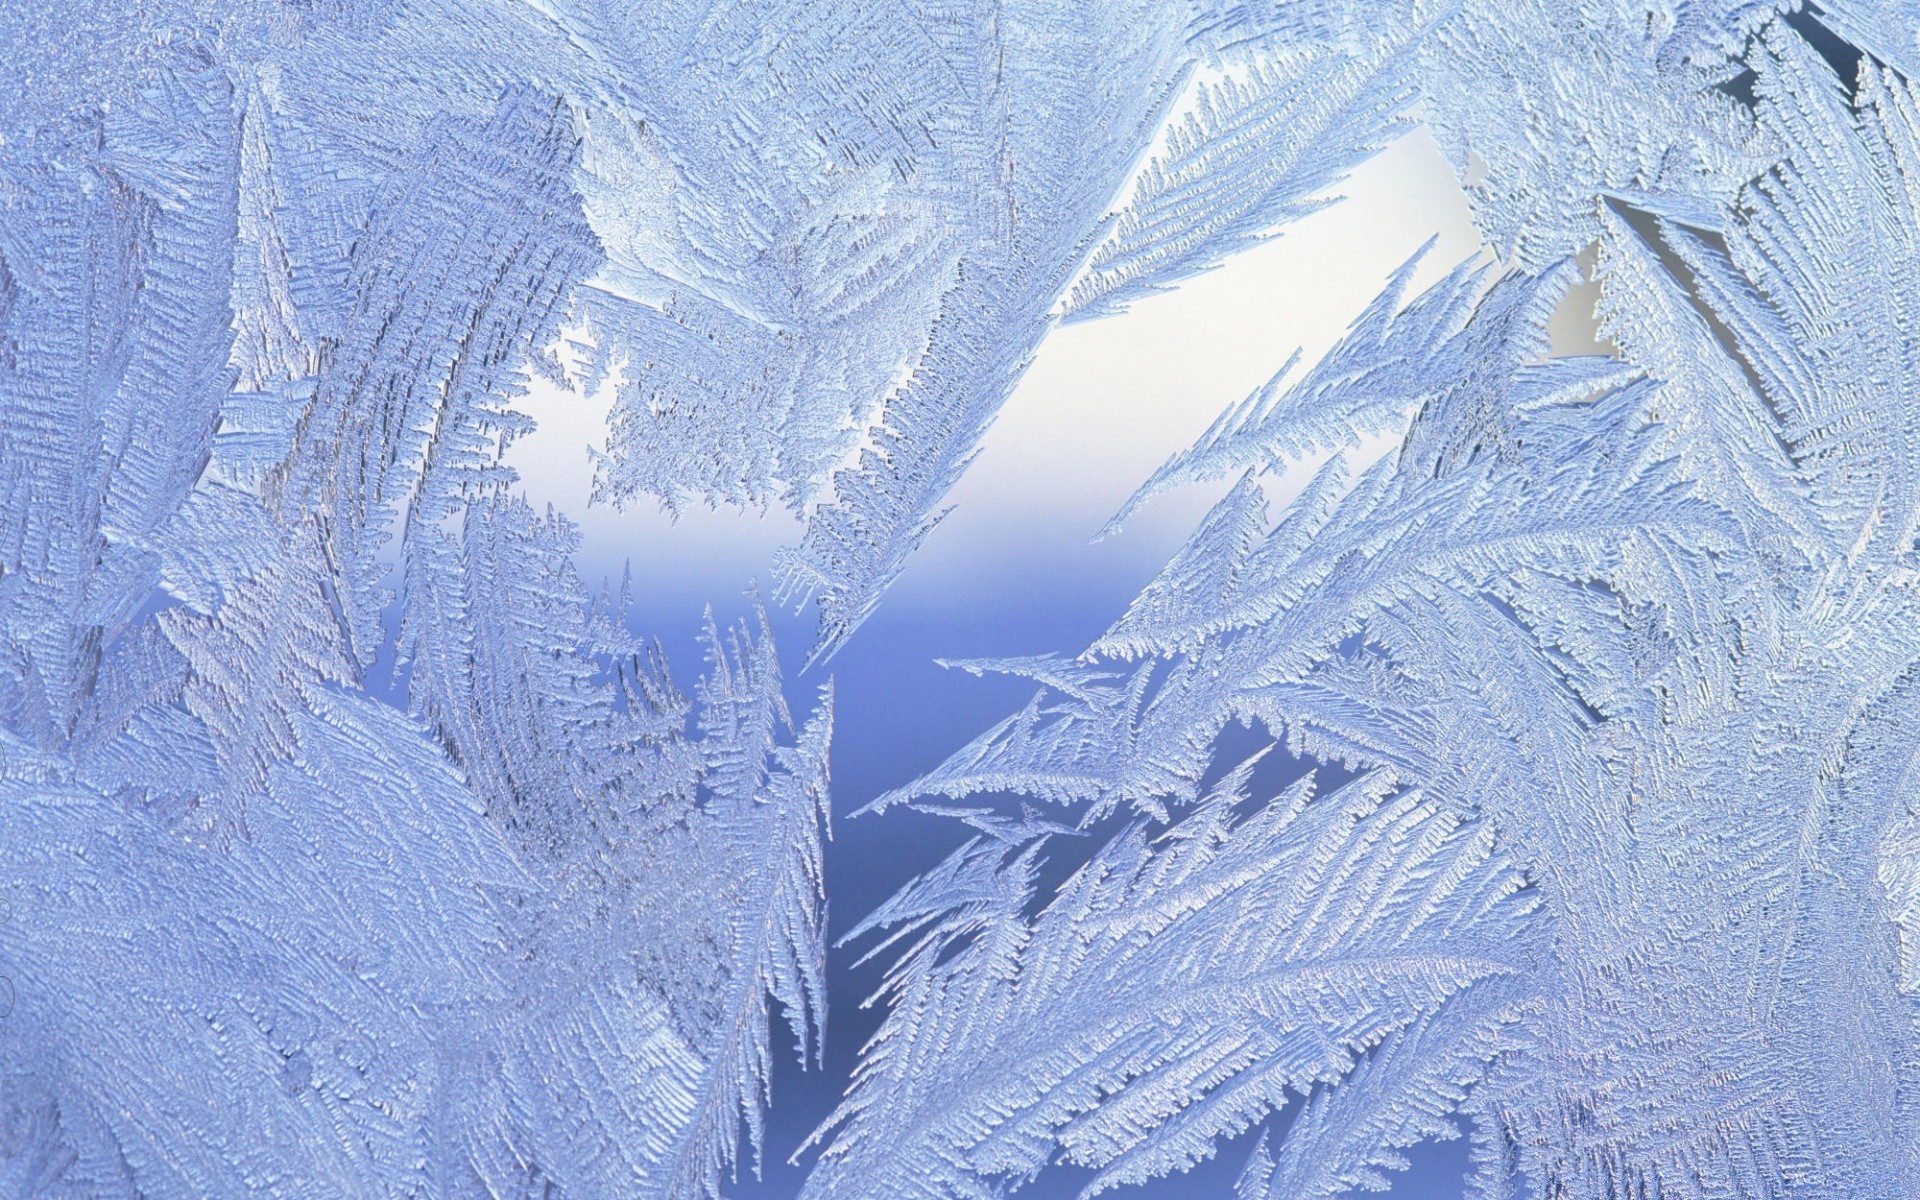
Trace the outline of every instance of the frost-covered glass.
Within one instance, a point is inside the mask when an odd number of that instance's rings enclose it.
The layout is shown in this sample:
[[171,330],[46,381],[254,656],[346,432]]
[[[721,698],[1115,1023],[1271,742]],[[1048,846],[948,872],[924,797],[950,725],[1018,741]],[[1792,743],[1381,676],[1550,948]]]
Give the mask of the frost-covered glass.
[[[1279,372],[1149,479],[1127,510],[1189,482],[1229,489],[1182,550],[1091,646],[958,667],[1032,679],[1036,698],[910,786],[855,804],[952,814],[980,833],[848,932],[890,961],[885,1019],[810,1153],[814,1200],[997,1198],[1068,1162],[1103,1189],[1185,1170],[1260,1124],[1240,1198],[1336,1196],[1385,1184],[1417,1142],[1471,1132],[1473,1197],[1693,1200],[1920,1196],[1920,9],[1910,0],[1738,2],[1023,0],[663,0],[0,0],[0,1196],[719,1198],[764,1150],[773,1056],[819,1057],[828,986],[824,899],[832,660],[882,602],[1050,329],[1122,313],[1326,206],[1351,169],[1421,122],[1460,174],[1489,254],[1414,295],[1412,261],[1329,354]],[[766,620],[706,625],[704,678],[683,694],[617,588],[583,581],[572,523],[527,501],[506,454],[534,425],[534,383],[615,392],[593,488],[601,502],[788,509],[805,531],[768,569],[778,600],[817,611],[809,672],[785,687]],[[1555,355],[1550,325],[1597,279],[1599,355]],[[1056,852],[1082,864],[1057,885],[1040,868]]]

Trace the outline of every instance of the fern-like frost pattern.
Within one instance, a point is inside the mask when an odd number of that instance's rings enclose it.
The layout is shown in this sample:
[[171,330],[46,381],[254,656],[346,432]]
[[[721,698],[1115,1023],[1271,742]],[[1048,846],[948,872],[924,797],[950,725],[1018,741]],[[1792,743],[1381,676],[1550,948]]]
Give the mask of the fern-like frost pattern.
[[[1389,1185],[1423,1140],[1471,1137],[1470,1196],[1646,1200],[1920,1196],[1920,307],[1920,10],[1910,0],[1237,4],[1064,0],[612,4],[465,0],[0,4],[0,1195],[27,1197],[721,1197],[768,1154],[811,1156],[809,1200],[1003,1198],[1067,1163],[1098,1193],[1188,1170],[1245,1134],[1237,1198],[1337,1197]],[[877,1033],[809,1146],[768,1145],[774,1055],[823,1063],[833,683],[820,668],[881,604],[1052,329],[1129,312],[1331,204],[1356,167],[1420,124],[1456,171],[1488,252],[1457,265],[1410,259],[1327,353],[1293,358],[1145,481],[1108,528],[1182,485],[1226,489],[1189,539],[1091,645],[948,666],[1029,680],[1034,698],[916,780],[859,803],[955,816],[977,833],[844,934],[887,965]],[[768,567],[778,600],[817,610],[807,675],[787,682],[757,590],[742,621],[705,620],[701,679],[683,692],[633,621],[632,585],[589,587],[574,522],[529,500],[508,459],[552,393],[612,395],[592,486],[596,503],[789,509],[804,530]],[[1598,355],[1555,354],[1555,327],[1597,286]]]

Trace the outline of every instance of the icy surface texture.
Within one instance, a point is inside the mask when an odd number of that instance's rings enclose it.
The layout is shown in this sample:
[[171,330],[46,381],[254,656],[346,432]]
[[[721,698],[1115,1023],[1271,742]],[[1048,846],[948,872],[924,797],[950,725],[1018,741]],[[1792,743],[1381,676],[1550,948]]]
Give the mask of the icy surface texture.
[[[1902,1197],[1918,1195],[1920,882],[1913,766],[1919,631],[1915,309],[1906,280],[1920,245],[1920,94],[1903,72],[1920,12],[1836,5],[1833,17],[1750,8],[1470,4],[1426,17],[1353,6],[1377,54],[1407,38],[1420,110],[1466,176],[1483,234],[1510,262],[1461,268],[1411,299],[1403,271],[1339,346],[1309,369],[1288,366],[1148,481],[1133,505],[1182,482],[1238,480],[1173,561],[1079,658],[958,664],[1033,677],[1034,702],[877,807],[1020,793],[1091,831],[1113,811],[1138,815],[1058,888],[1036,888],[1033,863],[1074,849],[1039,823],[993,831],[875,914],[868,929],[906,939],[890,980],[890,1006],[809,1185],[820,1198],[1001,1195],[1058,1161],[1096,1169],[1089,1191],[1183,1168],[1277,1111],[1239,1183],[1242,1199],[1340,1195],[1385,1184],[1413,1142],[1471,1130],[1474,1197]],[[1353,24],[1248,6],[1199,23],[1253,62],[1241,84],[1206,92],[1132,193],[1155,215],[1118,218],[1069,295],[1088,316],[1136,288],[1241,241],[1260,206],[1227,155],[1297,56],[1353,42]],[[1234,721],[1270,730],[1329,779],[1242,798],[1218,739]],[[1571,255],[1596,242],[1607,358],[1551,358],[1546,324],[1581,274]],[[1347,153],[1388,106],[1338,95],[1349,77],[1321,67],[1315,106],[1348,106],[1318,137]],[[1221,160],[1187,178],[1202,130],[1218,130]],[[1277,512],[1268,495],[1286,474],[1309,482]],[[1314,159],[1275,135],[1271,163]]]
[[573,571],[570,526],[517,498],[499,453],[526,425],[513,400],[582,286],[606,260],[579,195],[580,132],[560,85],[613,89],[558,25],[527,10],[322,5],[176,12],[9,6],[0,253],[0,784],[7,901],[0,1194],[85,1197],[712,1196],[735,1159],[756,1152],[778,1004],[809,1055],[823,1014],[821,865],[829,707],[791,717],[764,630],[710,631],[708,675],[689,703],[625,629],[623,597],[591,598]]
[[[959,665],[1032,677],[1035,701],[878,807],[1014,793],[1053,809],[1003,818],[856,928],[892,957],[887,1017],[822,1139],[813,1197],[998,1197],[1062,1160],[1094,1169],[1096,1190],[1182,1170],[1273,1115],[1240,1181],[1243,1200],[1377,1188],[1415,1142],[1471,1129],[1475,1196],[1708,1198],[1920,1196],[1920,676],[1920,301],[1920,11],[1911,3],[1167,3],[1162,0],[637,4],[560,0],[192,0],[0,3],[0,504],[0,1195],[76,1197],[715,1197],[760,1152],[772,1054],[817,1056],[825,1010],[823,862],[831,692],[791,711],[766,626],[707,627],[707,672],[688,698],[629,626],[626,594],[584,586],[569,521],[528,504],[506,465],[532,375],[618,390],[595,487],[607,503],[787,505],[807,526],[777,569],[784,598],[818,604],[817,659],[847,642],[942,514],[945,497],[1050,328],[1118,313],[1282,229],[1418,118],[1453,160],[1495,253],[1411,297],[1411,263],[1330,355],[1281,372],[1142,487],[1238,481],[1167,568],[1082,655]],[[1547,326],[1593,250],[1612,357],[1552,358]],[[1236,720],[1283,743],[1246,762],[1219,751]],[[1077,822],[1093,845],[1065,884],[1042,882]],[[1270,784],[1272,765],[1297,754],[1320,770]],[[1268,490],[1311,475],[1282,509]]]

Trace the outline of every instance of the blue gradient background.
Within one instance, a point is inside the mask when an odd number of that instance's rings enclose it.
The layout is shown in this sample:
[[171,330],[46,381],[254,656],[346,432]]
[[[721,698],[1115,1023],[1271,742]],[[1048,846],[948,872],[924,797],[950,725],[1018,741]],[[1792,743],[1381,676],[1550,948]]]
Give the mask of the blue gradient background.
[[[827,856],[830,936],[836,938],[916,873],[936,863],[973,832],[959,822],[900,809],[859,820],[845,816],[932,767],[1029,698],[1030,682],[943,670],[934,659],[1077,652],[1107,627],[1166,560],[1225,487],[1193,488],[1155,500],[1113,539],[1088,540],[1154,468],[1201,433],[1220,411],[1269,379],[1297,345],[1311,364],[1375,296],[1389,273],[1434,236],[1415,289],[1482,249],[1465,198],[1425,130],[1416,130],[1355,173],[1344,199],[1210,273],[1115,319],[1057,330],[1042,348],[952,499],[955,506],[852,642],[828,664],[800,673],[813,633],[808,613],[770,613],[797,713],[828,675],[835,681],[834,834]],[[542,425],[510,454],[534,502],[553,504],[582,526],[581,570],[591,584],[632,567],[635,631],[662,639],[678,684],[688,688],[703,669],[698,637],[707,603],[723,624],[751,613],[750,586],[771,586],[768,565],[777,547],[797,541],[800,525],[786,513],[693,512],[674,523],[658,512],[618,512],[586,503],[592,468],[587,446],[601,444],[609,399],[536,386],[527,406]],[[879,986],[885,963],[854,967],[863,945],[831,952],[825,1069],[801,1071],[787,1045],[774,1079],[763,1179],[744,1171],[729,1196],[765,1200],[795,1196],[816,1149],[789,1165],[791,1155],[836,1104],[883,1006],[858,1007]],[[1117,1197],[1228,1197],[1259,1131],[1252,1130],[1190,1173],[1111,1193]],[[1415,1148],[1413,1169],[1395,1176],[1394,1198],[1459,1198],[1467,1153],[1465,1138]],[[1040,1200],[1075,1196],[1093,1173],[1056,1166],[1018,1194]],[[1050,876],[1062,877],[1086,842],[1058,841]],[[1283,1130],[1297,1105],[1272,1122]]]

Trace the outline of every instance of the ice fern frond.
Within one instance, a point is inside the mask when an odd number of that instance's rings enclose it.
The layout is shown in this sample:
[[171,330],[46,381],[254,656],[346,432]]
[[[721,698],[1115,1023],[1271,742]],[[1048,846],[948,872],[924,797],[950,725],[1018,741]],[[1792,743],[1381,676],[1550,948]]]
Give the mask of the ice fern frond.
[[[1166,801],[1192,799],[1215,735],[1233,717],[1274,718],[1280,696],[1295,695],[1346,639],[1376,623],[1390,629],[1444,592],[1499,606],[1503,579],[1543,575],[1584,582],[1638,572],[1664,603],[1693,604],[1683,572],[1740,535],[1733,517],[1702,497],[1669,453],[1661,422],[1650,420],[1657,390],[1630,371],[1593,376],[1575,359],[1575,387],[1546,393],[1518,388],[1489,395],[1471,358],[1453,364],[1470,379],[1456,386],[1442,375],[1435,386],[1458,401],[1427,403],[1409,424],[1398,452],[1378,462],[1347,490],[1338,463],[1323,468],[1271,530],[1265,527],[1263,494],[1250,476],[1234,488],[1123,618],[1091,647],[1079,695],[1051,701],[1046,694],[891,799],[1013,790],[1056,802],[1092,801],[1096,812],[1124,801],[1158,814]],[[1102,683],[1093,672],[1109,657],[1172,656],[1172,664],[1157,672],[1150,662]],[[1507,315],[1497,304],[1483,318],[1502,326]],[[1441,340],[1460,336],[1444,325],[1431,332]],[[1510,370],[1534,374],[1536,364],[1522,361]]]
[[1376,435],[1400,433],[1414,414],[1426,407],[1472,405],[1524,408],[1606,390],[1636,376],[1636,368],[1605,358],[1546,359],[1545,323],[1578,275],[1572,261],[1562,262],[1536,277],[1509,275],[1485,289],[1486,267],[1464,262],[1402,309],[1400,301],[1425,248],[1396,272],[1377,300],[1355,321],[1349,334],[1302,378],[1288,382],[1293,362],[1238,406],[1221,416],[1192,449],[1175,455],[1149,479],[1108,527],[1113,529],[1150,496],[1180,484],[1222,478],[1248,469],[1283,470],[1292,462],[1314,454],[1343,450]]
[[[0,1194],[57,1197],[629,1197],[714,1200],[761,1154],[783,1015],[803,1062],[821,1062],[831,693],[792,703],[763,617],[705,624],[706,675],[683,695],[617,595],[584,585],[577,526],[525,497],[510,455],[561,384],[611,399],[596,499],[787,508],[806,528],[776,565],[783,598],[817,603],[816,661],[846,645],[935,525],[1000,409],[1061,321],[1118,312],[1286,229],[1416,115],[1458,175],[1484,255],[1409,300],[1410,262],[1327,356],[1289,364],[1146,482],[1134,503],[1194,480],[1232,483],[1200,528],[1085,652],[953,664],[1027,678],[1038,695],[938,768],[873,802],[947,814],[981,834],[870,917],[891,1008],[810,1183],[813,1195],[1000,1196],[1063,1162],[1112,1187],[1182,1169],[1302,1095],[1296,1120],[1269,1124],[1239,1194],[1332,1196],[1383,1183],[1414,1142],[1472,1123],[1475,1195],[1798,1200],[1920,1194],[1920,806],[1912,793],[1920,666],[1920,45],[1912,0],[1189,2],[1053,0],[710,4],[90,0],[0,4],[0,820]],[[1570,327],[1618,354],[1556,356]],[[1267,784],[1294,766],[1339,785]]]
[[460,541],[416,556],[408,615],[414,700],[463,762],[494,817],[549,888],[517,908],[513,929],[533,959],[518,976],[516,999],[526,1016],[506,1042],[508,1099],[534,1118],[506,1141],[518,1157],[566,1188],[592,1193],[640,1178],[661,1196],[717,1195],[742,1131],[757,1156],[770,1069],[771,1000],[781,1002],[804,1054],[817,1048],[824,1008],[821,854],[825,828],[830,698],[795,732],[766,630],[706,628],[709,670],[697,691],[697,726],[685,729],[688,707],[656,681],[625,638],[598,620],[568,558],[572,533],[559,517],[538,518],[517,498],[500,498],[467,506]]
[[1528,1016],[1534,1000],[1510,982],[1493,981],[1460,998],[1433,1019],[1387,1041],[1368,1054],[1344,1082],[1314,1090],[1288,1131],[1277,1158],[1257,1156],[1239,1180],[1240,1196],[1250,1200],[1337,1197],[1363,1191],[1388,1190],[1392,1182],[1387,1170],[1404,1170],[1410,1163],[1399,1151],[1427,1139],[1449,1139],[1459,1136],[1455,1117],[1515,1026]]
[[[1436,1015],[1370,1045],[1335,1087],[1309,1076],[1309,1103],[1285,1139],[1264,1141],[1241,1179],[1240,1195],[1336,1195],[1380,1184],[1407,1144],[1473,1122],[1476,1193],[1686,1197],[1910,1194],[1920,1169],[1911,1149],[1913,846],[1909,752],[1916,637],[1911,304],[1875,278],[1915,259],[1913,185],[1920,101],[1893,52],[1845,45],[1810,12],[1779,18],[1763,7],[1727,13],[1750,100],[1683,80],[1716,33],[1692,12],[1607,60],[1597,79],[1646,82],[1652,142],[1637,145],[1612,106],[1580,165],[1498,162],[1478,215],[1524,268],[1484,290],[1460,273],[1402,309],[1402,274],[1343,344],[1298,381],[1286,370],[1147,485],[1241,477],[1187,543],[1081,662],[1073,693],[1051,690],[901,794],[1017,792],[1101,810],[1128,802],[1156,821],[1193,804],[1180,829],[1210,827],[1201,786],[1226,723],[1253,719],[1305,756],[1339,760],[1487,836],[1526,873],[1538,928],[1518,950],[1526,969],[1467,988]],[[1247,1120],[1194,1118],[1231,1084],[1198,1042],[1175,1070],[1153,1062],[1145,1091],[1094,1052],[1059,1067],[1051,1087],[1000,1093],[928,1157],[957,1175],[945,1195],[1019,1184],[1056,1153],[1128,1180],[1183,1161]],[[1419,76],[1479,79],[1481,91],[1429,93],[1444,144],[1455,121],[1488,132],[1489,79],[1520,78],[1571,101],[1596,85],[1539,58],[1549,29],[1585,44],[1627,16],[1589,13],[1577,31],[1543,6],[1518,6],[1441,23]],[[1553,358],[1545,335],[1573,277],[1564,256],[1597,237],[1600,329],[1622,358]],[[1072,978],[1097,941],[1048,943],[1045,915],[1005,936],[1002,978]],[[876,1042],[867,1088],[919,1030],[962,1030],[931,993],[900,993],[899,1043]],[[1334,453],[1273,523],[1264,478],[1328,450]],[[932,988],[985,938],[949,958],[913,959],[901,978]],[[1160,851],[1120,837],[1093,862],[1147,863]],[[1390,436],[1387,454],[1349,479],[1359,441]],[[1112,1004],[1125,990],[1103,982],[1085,986],[1075,1008]],[[862,1161],[865,1108],[849,1121],[847,1162]],[[1546,109],[1507,106],[1534,130]],[[833,1162],[818,1177],[856,1190]],[[1061,1124],[1014,1119],[1030,1105]],[[1117,1135],[1107,1114],[1139,1115]]]
[[80,112],[40,112],[45,138],[5,122],[7,217],[0,250],[0,803],[24,920],[0,930],[17,1010],[0,1043],[8,1086],[0,1191],[60,1197],[717,1195],[745,1140],[757,1155],[779,1004],[816,1062],[824,1007],[823,877],[830,701],[794,726],[763,630],[717,645],[696,706],[681,697],[626,625],[625,601],[590,597],[574,568],[575,529],[522,499],[503,453],[533,425],[516,406],[576,293],[605,258],[575,184],[583,167],[573,101],[615,103],[585,25],[450,5],[316,12],[290,26],[231,13],[221,35],[85,8],[46,28],[58,56],[99,45]]
[[1286,1104],[1287,1090],[1339,1084],[1365,1057],[1416,1033],[1482,989],[1519,977],[1528,908],[1519,880],[1482,829],[1420,796],[1372,778],[1317,797],[1306,780],[1243,816],[1245,772],[1234,773],[1183,819],[1158,836],[1139,826],[1113,840],[1067,881],[1035,917],[1024,917],[1023,852],[974,850],[968,875],[985,869],[982,854],[999,853],[1008,888],[953,890],[961,875],[910,887],[873,924],[922,919],[932,906],[946,908],[945,929],[910,948],[889,977],[890,1014],[870,1045],[853,1090],[831,1122],[840,1128],[808,1185],[807,1196],[971,1197],[998,1194],[1058,1160],[1100,1169],[1088,1192],[1186,1169],[1211,1154],[1214,1139],[1240,1131]]
[[1333,202],[1324,193],[1406,127],[1403,111],[1412,100],[1406,46],[1418,33],[1407,31],[1362,55],[1317,47],[1252,58],[1194,86],[1191,112],[1169,130],[1164,148],[1150,160],[1063,304],[1063,320],[1072,322],[1117,314],[1133,301],[1163,290],[1260,240],[1278,226]]

